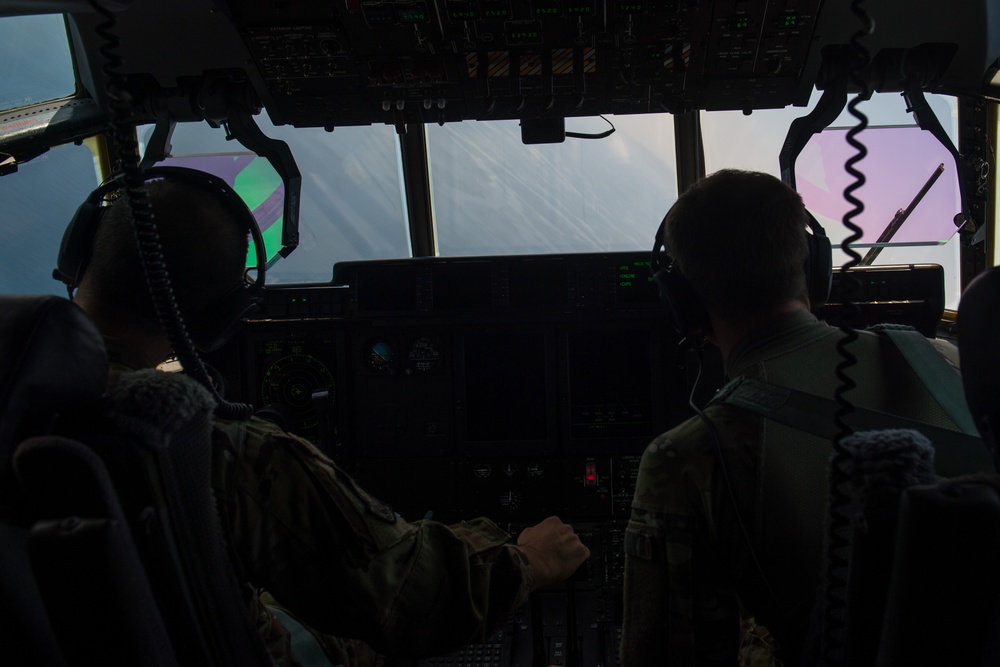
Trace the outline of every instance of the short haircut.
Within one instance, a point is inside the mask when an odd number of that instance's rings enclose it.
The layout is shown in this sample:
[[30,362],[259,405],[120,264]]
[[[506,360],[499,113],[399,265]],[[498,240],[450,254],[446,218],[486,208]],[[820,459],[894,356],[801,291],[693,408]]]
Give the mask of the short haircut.
[[[222,297],[240,285],[245,271],[248,245],[248,232],[244,221],[235,219],[232,212],[209,187],[165,178],[152,179],[144,186],[174,294],[183,317],[189,325],[196,325]],[[122,328],[149,335],[162,331],[147,285],[132,224],[132,213],[125,196],[120,196],[102,215],[95,238],[91,259],[81,282],[81,289],[86,289],[102,316]]]
[[694,184],[678,200],[666,215],[660,241],[707,307],[732,316],[752,314],[794,298],[806,299],[808,295],[805,271],[808,250],[805,235],[807,214],[799,194],[778,179],[765,173],[723,169]]

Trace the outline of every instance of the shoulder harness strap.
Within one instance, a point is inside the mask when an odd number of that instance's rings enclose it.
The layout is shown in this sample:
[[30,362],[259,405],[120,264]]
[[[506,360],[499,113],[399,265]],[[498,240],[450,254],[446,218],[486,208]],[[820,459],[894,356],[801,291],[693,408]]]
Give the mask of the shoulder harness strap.
[[[726,384],[716,395],[709,404],[727,404],[742,408],[795,429],[830,440],[836,438],[837,430],[834,418],[839,406],[834,400],[779,386],[755,378],[739,377]],[[855,406],[844,419],[855,431],[878,430],[893,428],[913,429],[922,433],[937,445],[935,456],[938,473],[947,477],[973,472],[969,466],[981,472],[996,473],[991,455],[980,437],[925,424],[899,416]]]

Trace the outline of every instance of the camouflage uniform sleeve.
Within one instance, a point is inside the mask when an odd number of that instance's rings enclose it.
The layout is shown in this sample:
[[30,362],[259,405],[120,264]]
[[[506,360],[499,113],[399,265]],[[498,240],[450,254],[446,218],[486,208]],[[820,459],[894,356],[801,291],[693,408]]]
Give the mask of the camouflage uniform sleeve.
[[697,417],[658,437],[644,450],[625,538],[624,612],[621,649],[623,667],[647,665],[696,666],[737,664],[739,621],[739,605],[733,589],[731,571],[724,559],[731,536],[729,523],[720,524],[715,515],[719,506],[732,506],[719,475],[715,441],[708,427]]
[[215,475],[241,576],[272,595],[282,605],[318,632],[359,639],[388,656],[425,656],[443,653],[489,637],[530,593],[530,570],[521,550],[509,543],[509,534],[487,520],[479,519],[453,527],[430,521],[406,523],[387,506],[363,491],[353,480],[305,440],[286,434],[272,424],[256,419],[247,424],[241,447],[239,430],[220,422],[216,430],[217,459],[223,462]]

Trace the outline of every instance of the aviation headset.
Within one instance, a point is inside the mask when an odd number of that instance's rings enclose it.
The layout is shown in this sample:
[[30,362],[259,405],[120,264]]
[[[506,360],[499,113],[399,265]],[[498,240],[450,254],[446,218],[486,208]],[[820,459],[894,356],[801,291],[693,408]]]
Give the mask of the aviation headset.
[[[197,322],[185,322],[193,338],[202,350],[211,352],[235,333],[241,320],[249,315],[257,308],[265,280],[266,264],[266,252],[261,232],[255,218],[241,197],[222,178],[200,171],[184,167],[162,166],[145,169],[142,173],[144,183],[164,178],[196,187],[215,195],[244,231],[251,234],[257,257],[256,275],[253,280],[247,275],[200,314]],[[92,192],[80,206],[64,232],[53,277],[65,283],[71,294],[78,287],[90,261],[99,223],[110,206],[106,198],[109,194],[125,189],[124,173],[107,181]]]
[[[707,310],[690,283],[681,272],[674,259],[666,251],[661,239],[666,222],[673,208],[672,206],[658,228],[651,257],[650,268],[654,282],[658,287],[661,300],[666,305],[670,321],[679,334],[685,339],[695,339],[708,326],[709,318]],[[803,230],[807,246],[807,255],[804,269],[810,303],[813,308],[823,305],[829,297],[832,281],[832,247],[824,229],[810,212],[806,209],[808,231]]]

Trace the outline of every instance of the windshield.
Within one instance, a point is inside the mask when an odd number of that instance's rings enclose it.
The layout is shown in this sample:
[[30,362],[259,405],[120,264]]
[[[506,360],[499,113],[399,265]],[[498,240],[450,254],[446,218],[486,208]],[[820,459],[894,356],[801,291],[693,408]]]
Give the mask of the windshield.
[[[673,120],[669,115],[608,117],[616,132],[603,139],[568,138],[560,144],[523,145],[517,121],[457,123],[427,129],[439,255],[455,255],[565,253],[645,249],[652,246],[653,235],[664,213],[677,197]],[[567,119],[567,131],[595,135],[609,128],[601,118]]]
[[[868,128],[857,137],[869,153],[856,166],[865,176],[865,183],[855,194],[865,205],[853,221],[863,229],[865,235],[851,247],[875,265],[925,263],[939,264],[944,267],[946,307],[956,309],[962,288],[959,266],[960,243],[953,217],[961,210],[955,161],[944,146],[928,132],[920,129],[899,93],[877,93],[858,107],[868,118]],[[844,169],[845,162],[855,151],[846,142],[847,131],[859,122],[846,108],[828,129],[812,137],[796,160],[796,189],[834,243],[834,264],[841,265],[850,259],[840,246],[849,234],[842,220],[851,207],[843,192],[853,179]],[[780,176],[778,153],[792,120],[805,115],[819,101],[820,93],[815,91],[806,109],[793,108],[753,113],[749,118],[738,112],[702,113],[707,172],[725,168],[756,169]],[[957,101],[952,97],[927,95],[929,105],[953,143],[957,142]],[[875,253],[869,253],[900,209],[904,209],[914,204],[898,231]],[[922,197],[916,198],[940,166],[941,170]]]
[[72,95],[75,91],[75,80],[64,21],[61,15],[4,17],[0,21],[0,74],[0,111]]
[[[52,278],[62,231],[80,203],[97,183],[93,154],[86,146],[67,145],[54,148],[19,168],[17,173],[0,178],[0,242],[3,248],[3,262],[0,271],[0,290],[12,293],[65,293],[63,286]],[[64,21],[61,15],[0,17],[0,104],[0,112],[73,95],[75,91],[75,80]],[[0,134],[18,129],[23,122],[14,111],[0,125]]]

